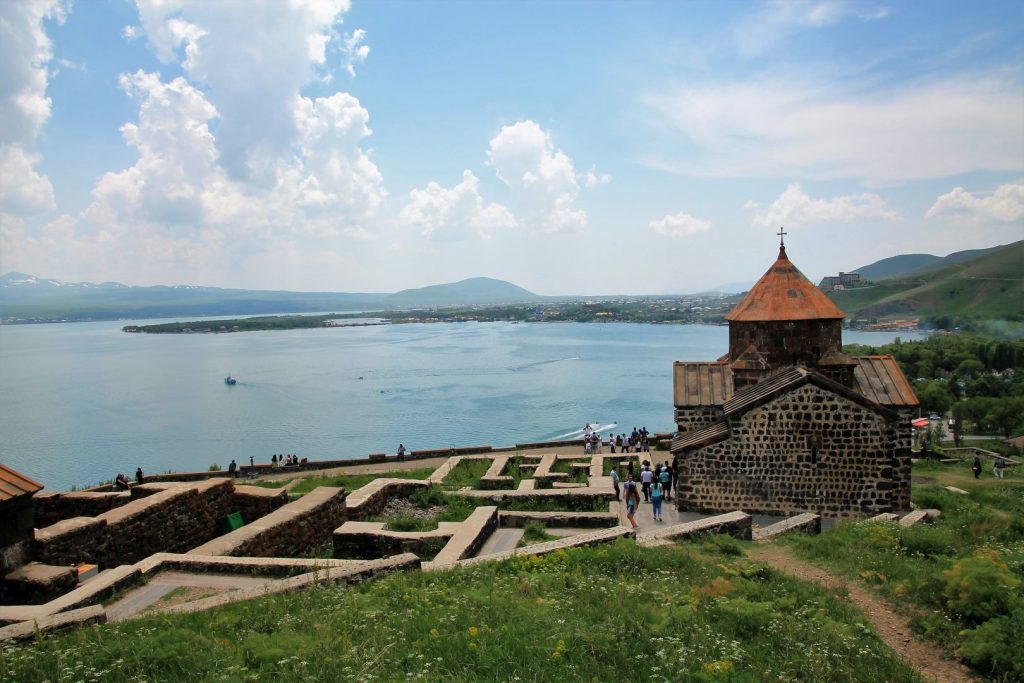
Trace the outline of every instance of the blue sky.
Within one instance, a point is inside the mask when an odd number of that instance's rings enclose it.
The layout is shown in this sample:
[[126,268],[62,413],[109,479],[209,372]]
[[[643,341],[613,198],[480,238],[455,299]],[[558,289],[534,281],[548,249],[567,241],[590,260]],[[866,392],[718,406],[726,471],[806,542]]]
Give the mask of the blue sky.
[[1013,2],[504,2],[156,0],[7,1],[0,8],[0,272],[14,270],[60,279],[303,290],[390,291],[477,276],[499,277],[544,294],[683,293],[759,277],[774,258],[778,226],[786,226],[790,257],[812,279],[899,253],[940,253],[1005,243],[1024,238],[1024,12]]

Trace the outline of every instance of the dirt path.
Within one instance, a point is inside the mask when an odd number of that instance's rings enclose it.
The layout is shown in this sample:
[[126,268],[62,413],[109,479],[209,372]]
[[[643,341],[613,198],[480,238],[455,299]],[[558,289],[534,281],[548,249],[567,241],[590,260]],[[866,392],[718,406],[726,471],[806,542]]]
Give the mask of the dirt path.
[[783,572],[800,579],[815,582],[829,588],[841,588],[847,590],[849,600],[868,617],[881,639],[928,680],[938,683],[955,683],[972,681],[967,668],[956,662],[943,658],[943,652],[937,645],[915,640],[912,636],[909,621],[897,613],[882,600],[854,583],[850,583],[843,579],[795,557],[783,547],[773,544],[756,546],[747,553],[752,560],[762,561]]

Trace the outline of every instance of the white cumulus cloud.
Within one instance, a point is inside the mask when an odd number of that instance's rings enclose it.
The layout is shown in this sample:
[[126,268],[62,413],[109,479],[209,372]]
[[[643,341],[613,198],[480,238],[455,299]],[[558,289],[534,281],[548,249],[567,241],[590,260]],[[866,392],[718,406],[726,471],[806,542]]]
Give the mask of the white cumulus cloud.
[[688,214],[680,212],[675,214],[669,214],[659,219],[650,222],[649,227],[660,234],[670,237],[684,237],[708,230],[712,225],[710,221],[697,218]]
[[828,199],[812,198],[801,188],[800,184],[793,182],[766,208],[750,200],[744,204],[744,208],[755,211],[751,224],[756,227],[780,227],[792,228],[811,227],[826,223],[861,221],[885,221],[898,219],[900,215],[888,208],[882,196],[871,193],[841,196]]
[[532,120],[525,120],[502,128],[489,144],[489,162],[500,179],[509,187],[513,212],[521,225],[550,232],[584,228],[587,222],[586,212],[573,206],[580,189],[572,161],[561,149],[555,149],[550,135]]
[[40,158],[35,151],[36,139],[51,114],[51,100],[46,94],[49,64],[53,58],[51,42],[44,29],[43,22],[47,19],[64,20],[65,4],[58,0],[41,0],[33,2],[0,2],[0,211],[15,216],[23,216],[54,208],[53,188],[48,178],[34,169]]
[[[947,218],[970,223],[1010,223],[1024,221],[1024,182],[1000,185],[992,195],[985,197],[978,197],[961,187],[957,187],[938,198],[926,214],[926,218]],[[1024,235],[1024,224],[1021,231]]]
[[465,170],[460,183],[451,188],[446,188],[435,182],[430,182],[424,189],[415,189],[410,192],[409,201],[400,212],[400,220],[407,225],[420,229],[423,236],[438,240],[454,240],[472,236],[489,237],[493,231],[516,226],[516,221],[506,207],[496,203],[486,203],[479,192],[477,178],[470,170]]

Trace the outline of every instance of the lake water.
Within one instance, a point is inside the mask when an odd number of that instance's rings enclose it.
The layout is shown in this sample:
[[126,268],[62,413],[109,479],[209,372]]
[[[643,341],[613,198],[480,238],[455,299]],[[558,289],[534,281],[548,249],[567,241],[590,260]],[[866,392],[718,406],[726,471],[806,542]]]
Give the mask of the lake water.
[[[56,490],[112,479],[118,473],[206,470],[212,464],[268,462],[273,453],[294,453],[312,459],[358,458],[372,452],[394,452],[401,441],[409,450],[478,444],[503,445],[562,437],[588,422],[618,422],[621,433],[643,425],[653,432],[673,430],[672,361],[713,360],[727,351],[728,329],[720,326],[544,323],[486,323],[418,324],[225,334],[167,335],[126,334],[120,328],[131,321],[68,324],[0,326],[0,461]],[[874,344],[923,337],[914,333],[846,333],[843,341]],[[239,380],[234,387],[222,382],[229,373]]]

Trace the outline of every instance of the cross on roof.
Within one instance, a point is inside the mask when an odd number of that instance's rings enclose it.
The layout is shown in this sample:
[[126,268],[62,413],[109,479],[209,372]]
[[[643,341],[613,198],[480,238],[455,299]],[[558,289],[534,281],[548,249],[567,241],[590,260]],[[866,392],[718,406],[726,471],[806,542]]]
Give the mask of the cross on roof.
[[789,233],[784,231],[783,227],[780,226],[780,229],[778,233],[777,233],[780,237],[780,247],[784,247],[784,236]]

